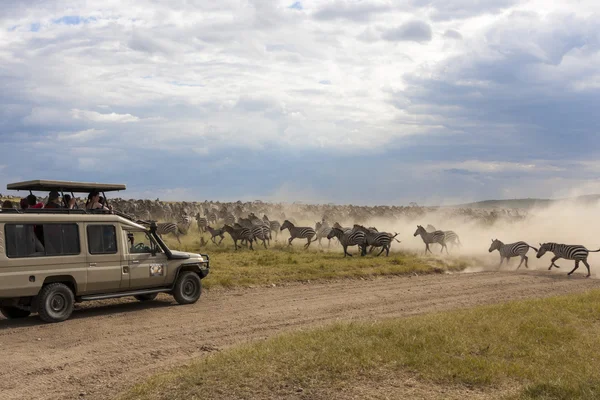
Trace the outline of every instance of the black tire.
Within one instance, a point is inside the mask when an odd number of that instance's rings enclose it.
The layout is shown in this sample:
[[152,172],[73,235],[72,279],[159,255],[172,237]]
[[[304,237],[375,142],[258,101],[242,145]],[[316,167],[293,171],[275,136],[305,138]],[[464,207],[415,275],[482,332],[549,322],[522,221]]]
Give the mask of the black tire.
[[41,320],[50,323],[61,322],[67,319],[71,316],[74,306],[74,295],[70,288],[64,284],[60,283],[52,283],[43,287],[37,297],[37,311]]
[[155,300],[158,294],[159,293],[150,293],[152,294],[147,294],[135,295],[134,298],[141,302],[145,302]]
[[13,307],[7,306],[5,307],[0,307],[0,313],[6,317],[8,319],[15,319],[24,318],[28,317],[31,313],[30,311],[21,309],[16,307]]
[[180,274],[177,280],[172,294],[178,304],[193,304],[200,298],[201,292],[201,280],[196,272],[186,271]]

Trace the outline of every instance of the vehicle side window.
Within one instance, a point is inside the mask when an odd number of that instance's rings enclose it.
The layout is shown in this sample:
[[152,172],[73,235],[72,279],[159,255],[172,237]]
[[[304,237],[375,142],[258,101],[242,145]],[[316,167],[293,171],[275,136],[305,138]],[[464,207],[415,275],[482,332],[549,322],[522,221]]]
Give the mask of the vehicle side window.
[[117,252],[116,230],[114,225],[89,225],[87,228],[89,254],[113,254]]
[[23,257],[49,256],[76,255],[80,253],[80,247],[78,226],[75,224],[8,224],[5,225],[6,245],[7,256],[10,258]]

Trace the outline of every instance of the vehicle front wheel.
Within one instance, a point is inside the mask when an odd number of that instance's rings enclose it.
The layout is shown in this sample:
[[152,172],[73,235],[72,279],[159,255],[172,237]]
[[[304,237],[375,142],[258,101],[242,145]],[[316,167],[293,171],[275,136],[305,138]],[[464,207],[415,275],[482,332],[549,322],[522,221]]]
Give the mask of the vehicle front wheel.
[[74,306],[74,295],[70,288],[64,284],[60,283],[53,283],[43,287],[38,295],[37,305],[37,309],[40,319],[45,322],[61,322],[67,319],[71,316]]
[[201,294],[201,281],[197,273],[190,271],[185,271],[180,274],[177,280],[172,295],[179,304],[191,304],[196,302],[199,298]]
[[5,307],[0,307],[0,313],[6,317],[8,319],[15,319],[24,318],[28,317],[31,313],[30,311],[21,309],[16,307],[13,307],[7,306]]
[[141,302],[145,302],[155,300],[158,294],[159,293],[150,293],[152,294],[147,294],[135,295],[134,298]]

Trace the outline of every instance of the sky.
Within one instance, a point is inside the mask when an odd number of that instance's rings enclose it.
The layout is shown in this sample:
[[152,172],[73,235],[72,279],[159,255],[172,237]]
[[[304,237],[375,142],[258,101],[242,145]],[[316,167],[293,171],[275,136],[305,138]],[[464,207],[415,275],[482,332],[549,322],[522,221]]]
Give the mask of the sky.
[[600,193],[600,17],[600,2],[593,0],[552,1],[548,0],[318,0],[292,1],[268,0],[109,0],[97,1],[3,0],[0,9],[0,193],[11,182],[32,179],[77,180],[128,184],[124,197],[172,200],[252,200],[354,204],[448,204],[479,200],[534,197],[548,198]]

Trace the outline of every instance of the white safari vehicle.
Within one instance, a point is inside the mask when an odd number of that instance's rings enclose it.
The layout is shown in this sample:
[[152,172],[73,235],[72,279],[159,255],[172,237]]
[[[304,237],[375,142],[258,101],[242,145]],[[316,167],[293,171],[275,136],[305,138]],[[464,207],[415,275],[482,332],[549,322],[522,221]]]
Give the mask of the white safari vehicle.
[[[152,221],[148,228],[126,214],[110,210],[86,210],[80,204],[70,209],[66,205],[61,208],[0,209],[0,312],[7,318],[24,318],[35,312],[45,322],[59,322],[69,318],[76,302],[132,296],[141,301],[151,301],[161,292],[170,293],[179,304],[195,303],[201,295],[201,280],[209,274],[209,259],[208,255],[179,252],[169,249],[156,232],[156,224]],[[106,192],[124,190],[126,185],[37,180],[10,184],[6,189],[47,192],[56,191],[64,196],[64,192],[75,193]]]

